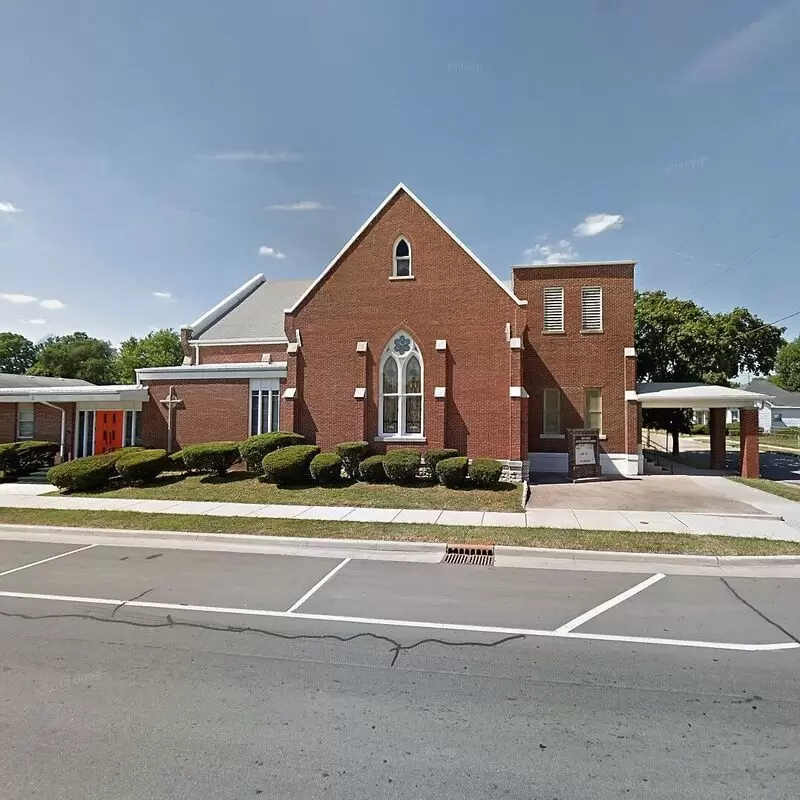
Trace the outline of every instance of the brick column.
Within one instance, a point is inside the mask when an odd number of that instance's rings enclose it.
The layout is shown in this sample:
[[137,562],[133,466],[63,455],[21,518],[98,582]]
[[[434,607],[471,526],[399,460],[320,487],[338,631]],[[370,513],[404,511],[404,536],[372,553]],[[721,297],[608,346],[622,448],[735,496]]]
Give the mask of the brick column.
[[435,352],[426,364],[426,381],[431,389],[427,392],[428,411],[426,415],[426,435],[428,449],[436,449],[445,447],[447,395],[449,389],[447,371],[447,340],[441,339],[435,341]]
[[740,473],[743,478],[756,478],[760,476],[760,469],[758,439],[758,411],[754,409],[740,409]]
[[280,415],[281,413],[281,430],[292,432],[299,432],[299,404],[301,400],[302,376],[302,367],[300,361],[299,345],[292,341],[287,348],[287,376],[282,394]]
[[510,390],[509,429],[510,433],[509,450],[509,460],[522,463],[522,477],[526,478],[528,474],[529,404],[529,395],[523,384],[523,342],[521,337],[512,337],[509,342],[510,350]]
[[725,436],[726,428],[726,409],[722,408],[712,408],[709,412],[710,454],[710,468],[713,470],[724,470],[726,463],[726,440]]
[[357,429],[361,431],[361,438],[365,441],[370,441],[370,437],[368,429],[368,407],[367,394],[370,383],[369,376],[368,342],[364,341],[358,341],[356,347],[357,358],[360,360],[359,372],[360,378],[360,385],[354,388],[354,401],[357,405],[356,413],[357,417]]
[[629,456],[637,456],[635,473],[639,473],[642,469],[640,452],[641,448],[641,406],[637,399],[636,390],[636,383],[637,361],[636,352],[633,347],[625,347],[624,352],[624,380],[625,402],[624,410],[625,418],[625,453]]

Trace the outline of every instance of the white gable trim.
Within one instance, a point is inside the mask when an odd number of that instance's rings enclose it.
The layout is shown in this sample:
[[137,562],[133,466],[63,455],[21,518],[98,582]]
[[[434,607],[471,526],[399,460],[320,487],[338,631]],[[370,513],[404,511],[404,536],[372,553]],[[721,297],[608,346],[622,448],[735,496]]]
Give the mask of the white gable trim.
[[204,330],[210,327],[228,312],[235,305],[250,294],[261,284],[265,281],[265,276],[262,272],[253,277],[188,326],[196,336]]
[[285,309],[283,313],[294,313],[311,294],[344,255],[396,195],[403,191],[425,211],[466,254],[472,258],[485,273],[519,306],[527,306],[527,300],[522,300],[516,297],[472,251],[464,244],[458,238],[412,191],[401,182],[395,188],[374,211],[353,236],[291,308]]

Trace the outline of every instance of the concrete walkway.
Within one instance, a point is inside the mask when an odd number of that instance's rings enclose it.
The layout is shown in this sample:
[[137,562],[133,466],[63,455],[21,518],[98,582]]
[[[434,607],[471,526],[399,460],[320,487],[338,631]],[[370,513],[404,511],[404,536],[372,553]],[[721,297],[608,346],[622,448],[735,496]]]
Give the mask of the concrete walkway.
[[[248,517],[259,518],[452,525],[482,527],[544,527],[568,530],[601,530],[711,534],[800,541],[800,505],[725,480],[723,488],[732,499],[740,499],[760,510],[756,515],[737,515],[650,511],[632,511],[546,508],[529,508],[523,512],[464,511],[338,507],[291,505],[268,505],[167,500],[35,495],[7,491],[13,484],[0,485],[0,507],[66,510],[123,511],[146,513],[185,514],[224,517]],[[0,523],[4,517],[0,509]]]

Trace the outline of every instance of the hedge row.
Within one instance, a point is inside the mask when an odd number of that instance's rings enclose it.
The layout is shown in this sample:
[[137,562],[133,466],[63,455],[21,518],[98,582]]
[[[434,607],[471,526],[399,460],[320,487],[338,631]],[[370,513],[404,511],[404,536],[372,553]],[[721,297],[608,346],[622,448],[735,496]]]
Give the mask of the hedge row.
[[[425,460],[437,481],[450,488],[459,488],[469,484],[482,488],[494,488],[499,484],[503,468],[501,463],[495,459],[481,458],[470,461],[467,457],[458,456],[456,450],[439,450],[426,452]],[[367,458],[360,464],[359,475],[362,480],[371,483],[380,483],[388,481],[401,485],[412,483],[416,476],[422,458],[418,451],[409,449],[392,450],[385,455],[378,455]]]
[[29,440],[29,441],[0,444],[0,473],[6,479],[11,479],[29,474],[39,469],[52,466],[60,446],[54,442]]

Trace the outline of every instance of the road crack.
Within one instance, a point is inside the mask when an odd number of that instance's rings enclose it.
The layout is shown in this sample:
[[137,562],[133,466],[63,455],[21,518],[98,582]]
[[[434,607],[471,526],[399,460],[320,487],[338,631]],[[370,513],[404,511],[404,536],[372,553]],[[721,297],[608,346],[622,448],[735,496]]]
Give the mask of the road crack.
[[742,603],[749,608],[765,621],[783,633],[790,639],[796,643],[800,644],[800,639],[777,622],[773,620],[744,598],[734,589],[724,577],[719,578],[729,591]]

